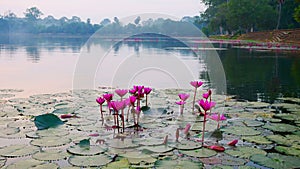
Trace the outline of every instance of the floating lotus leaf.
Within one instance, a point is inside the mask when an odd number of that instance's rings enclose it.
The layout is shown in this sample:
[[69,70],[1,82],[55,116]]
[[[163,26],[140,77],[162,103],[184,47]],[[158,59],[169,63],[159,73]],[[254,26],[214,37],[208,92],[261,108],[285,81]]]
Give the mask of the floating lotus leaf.
[[277,114],[274,116],[285,120],[292,121],[299,120],[300,118],[295,114],[285,113],[281,113],[283,114]]
[[128,159],[128,160],[130,164],[134,164],[136,165],[142,163],[152,163],[156,162],[157,159],[154,158],[147,154],[141,153],[143,152],[134,151],[132,152],[126,152],[125,154],[121,154],[121,156],[122,156]]
[[135,168],[133,169],[142,168],[153,168],[154,166],[154,164],[147,164],[141,163],[136,165],[132,164],[130,168]]
[[60,125],[64,124],[60,119],[60,118],[53,114],[41,114],[43,115],[36,116],[34,120],[34,122],[36,126],[38,129],[39,130],[47,129],[52,127],[56,127]]
[[90,146],[89,149],[83,148],[82,148],[78,145],[74,145],[76,146],[72,146],[66,150],[68,151],[68,152],[75,155],[81,155],[85,156],[94,155],[100,154],[106,151],[106,149],[102,147],[98,146]]
[[278,169],[283,169],[298,168],[300,165],[300,159],[296,157],[288,156],[283,155],[274,153],[271,153],[267,156],[259,154],[251,156],[250,160],[260,165],[271,168]]
[[227,150],[224,152],[232,156],[236,157],[249,159],[252,155],[256,154],[260,154],[264,155],[268,154],[263,150],[257,148],[249,147],[238,147],[236,148],[231,150]]
[[74,113],[76,109],[71,107],[63,107],[65,108],[60,108],[53,111],[52,113],[55,114],[73,114]]
[[[0,110],[0,117],[3,117],[7,115],[7,113],[5,112],[1,112]],[[2,119],[0,122],[0,125],[2,125]],[[5,122],[4,120],[3,122]],[[6,123],[7,123],[7,122],[6,121]]]
[[270,123],[266,124],[262,127],[276,132],[291,132],[299,130],[299,128],[295,126],[289,124],[279,123]]
[[2,157],[0,157],[0,167],[4,166],[6,162],[6,158]]
[[3,126],[7,125],[8,123],[13,122],[13,119],[7,118],[1,118],[0,121],[0,125]]
[[250,108],[265,108],[270,106],[270,104],[269,103],[261,102],[247,102],[250,104],[245,107]]
[[295,142],[300,143],[300,136],[298,135],[286,135],[285,137],[290,140]]
[[30,168],[33,169],[57,169],[60,167],[56,164],[52,163],[47,163],[45,164],[37,165],[37,166]]
[[200,160],[201,162],[207,165],[212,165],[221,164],[221,159],[219,157],[213,156],[214,157],[202,158]]
[[28,128],[34,128],[35,126],[33,122],[28,120],[16,120],[18,121],[11,122],[6,125],[9,127],[15,127],[19,128],[17,127],[22,127],[23,129]]
[[38,147],[25,145],[13,145],[9,146],[0,148],[0,155],[4,157],[20,157],[30,155],[35,153],[39,151],[40,149]]
[[292,147],[297,149],[300,150],[300,144],[298,143],[294,143],[296,144],[292,144]]
[[101,154],[100,155],[86,156],[71,156],[68,161],[69,161],[69,163],[75,166],[84,167],[98,167],[103,166],[111,162],[111,159],[105,155]]
[[300,156],[300,150],[293,147],[278,146],[277,147],[276,145],[275,150],[281,153],[283,153],[287,155],[299,156],[298,157]]
[[168,146],[181,150],[189,150],[198,149],[202,147],[201,143],[196,142],[187,140],[183,140],[175,144],[169,144]]
[[69,166],[65,166],[67,167],[60,167],[60,169],[81,169],[81,167]]
[[34,139],[40,138],[41,137],[37,135],[36,132],[37,131],[31,131],[33,132],[29,132],[25,134],[26,136],[26,137]]
[[269,136],[265,136],[270,140],[273,141],[278,144],[282,145],[286,145],[289,146],[293,144],[291,143],[295,142],[283,136],[279,135],[267,135]]
[[229,156],[222,156],[224,157],[220,157],[222,165],[235,166],[241,166],[245,164],[246,164],[247,161],[245,159],[237,158]]
[[69,155],[67,152],[60,150],[54,150],[56,149],[52,150],[50,150],[52,149],[43,151],[33,154],[33,156],[32,157],[37,160],[46,161],[55,161],[65,159],[70,156]]
[[130,168],[129,165],[129,161],[125,158],[120,159],[119,161],[117,161],[110,163],[106,166],[101,169],[121,169]]
[[92,125],[96,123],[96,121],[84,119],[85,118],[73,118],[71,119],[67,119],[69,120],[65,123],[68,125],[73,126],[79,126]]
[[123,141],[118,139],[115,139],[111,140],[107,143],[109,144],[108,146],[110,147],[122,149],[123,148],[133,148],[138,147],[138,144],[134,144],[131,139],[124,139]]
[[146,150],[156,153],[163,153],[172,151],[174,148],[170,147],[169,147],[166,145],[161,145],[157,146],[144,146],[138,149]]
[[44,138],[39,138],[31,141],[30,143],[33,145],[41,147],[56,147],[68,144],[72,141],[68,138],[64,137],[42,137]]
[[1,130],[0,136],[3,136],[15,134],[21,131],[20,130],[19,128],[11,127],[0,127],[0,132]]
[[[206,123],[205,130],[206,131],[212,132],[213,131],[216,129],[217,129],[217,122],[212,120],[210,121],[209,121]],[[191,128],[192,131],[202,131],[203,129],[203,122],[199,123],[194,123]]]
[[217,152],[206,148],[200,148],[202,149],[192,150],[180,150],[179,152],[181,153],[189,156],[202,158],[211,157],[217,155]]
[[282,120],[281,119],[271,118],[264,118],[264,121],[275,123],[280,123]]
[[194,162],[186,160],[177,160],[167,159],[163,159],[165,160],[160,160],[155,163],[155,168],[158,169],[182,169],[188,167],[190,169],[199,169],[203,168],[203,164],[200,162]]
[[248,127],[257,127],[265,125],[264,124],[264,123],[259,121],[253,120],[244,120],[243,123]]
[[20,160],[16,162],[5,167],[3,168],[8,169],[30,169],[39,165],[42,165],[44,162],[33,159],[27,159],[25,160]]
[[144,123],[146,124],[141,124],[142,127],[148,129],[154,129],[166,127],[168,124],[166,123]]
[[247,136],[259,135],[261,132],[256,130],[249,127],[237,126],[229,126],[231,127],[227,127],[220,130],[223,131],[226,133],[232,134],[236,135]]
[[163,139],[149,138],[138,138],[140,139],[135,139],[134,142],[136,142],[140,145],[147,146],[152,146],[159,145],[163,144]]
[[264,136],[260,136],[260,135],[258,136],[245,136],[241,138],[241,139],[246,141],[255,143],[260,144],[272,144],[272,141],[270,141],[266,138]]
[[63,128],[59,128],[61,127],[57,128],[51,128],[44,130],[39,130],[35,133],[39,136],[42,137],[53,137],[57,136],[58,137],[65,136],[69,134],[70,133]]

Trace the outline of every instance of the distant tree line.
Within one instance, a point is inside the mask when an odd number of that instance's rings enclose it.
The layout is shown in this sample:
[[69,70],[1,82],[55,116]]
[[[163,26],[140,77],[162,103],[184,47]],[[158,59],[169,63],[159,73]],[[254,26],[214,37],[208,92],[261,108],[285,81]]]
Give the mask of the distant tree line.
[[202,22],[206,22],[207,26],[202,30],[209,34],[228,34],[245,33],[249,32],[258,31],[278,29],[291,29],[300,27],[300,0],[201,0],[208,8],[201,14]]
[[121,24],[117,17],[114,17],[112,21],[107,18],[104,19],[99,23],[92,24],[91,19],[87,19],[86,21],[82,21],[80,17],[74,16],[70,18],[64,17],[57,19],[50,15],[46,17],[42,18],[43,12],[36,7],[32,7],[27,9],[24,13],[24,18],[17,17],[13,12],[9,11],[5,14],[0,16],[0,34],[14,34],[21,33],[44,34],[57,34],[80,35],[90,35],[94,33],[101,28],[105,28],[101,31],[107,35],[119,33],[132,33],[136,34],[136,33],[148,31],[166,33],[170,35],[190,35],[191,33],[187,26],[187,22],[193,24],[201,29],[204,26],[203,23],[198,22],[200,16],[192,17],[183,17],[180,21],[176,21],[169,19],[150,19],[142,21],[142,18],[138,16],[133,22],[126,25]]

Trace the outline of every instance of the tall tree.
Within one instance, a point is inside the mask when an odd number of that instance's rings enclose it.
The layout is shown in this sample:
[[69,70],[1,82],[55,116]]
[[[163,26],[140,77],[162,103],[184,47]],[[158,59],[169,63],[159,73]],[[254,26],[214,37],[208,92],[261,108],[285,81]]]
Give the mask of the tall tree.
[[40,18],[43,14],[37,7],[32,7],[27,9],[26,8],[26,12],[24,12],[25,17],[29,20],[32,21],[34,21]]

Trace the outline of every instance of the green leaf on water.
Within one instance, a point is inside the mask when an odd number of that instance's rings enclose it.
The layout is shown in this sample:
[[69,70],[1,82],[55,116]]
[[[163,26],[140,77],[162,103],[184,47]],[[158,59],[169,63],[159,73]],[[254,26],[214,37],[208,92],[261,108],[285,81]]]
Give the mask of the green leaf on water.
[[293,147],[278,146],[277,147],[276,145],[275,150],[281,153],[283,153],[289,155],[298,156],[299,158],[300,154],[300,150]]
[[90,139],[91,138],[87,139],[80,140],[79,144],[78,144],[80,148],[87,149],[87,150],[90,149]]
[[38,129],[39,130],[47,129],[49,128],[56,127],[60,125],[64,124],[64,122],[60,120],[60,118],[53,114],[41,114],[43,115],[36,116],[34,120],[35,125]]

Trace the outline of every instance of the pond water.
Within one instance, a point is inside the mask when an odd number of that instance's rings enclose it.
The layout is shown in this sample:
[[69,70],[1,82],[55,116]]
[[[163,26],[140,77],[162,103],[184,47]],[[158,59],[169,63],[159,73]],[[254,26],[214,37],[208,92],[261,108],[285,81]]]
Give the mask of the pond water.
[[[186,81],[198,78],[207,82],[211,81],[208,73],[220,65],[207,64],[204,57],[208,57],[211,48],[207,42],[202,42],[196,39],[187,40],[189,46],[193,51],[183,46],[180,42],[169,39],[162,41],[142,41],[138,39],[124,40],[104,38],[89,45],[85,45],[88,37],[30,37],[29,35],[20,37],[1,37],[0,44],[0,73],[1,81],[0,88],[4,88],[25,89],[19,96],[28,96],[32,94],[47,93],[51,93],[69,90],[76,86],[76,79],[80,83],[79,87],[95,88],[99,86],[106,86],[123,87],[130,86],[135,83],[141,83],[159,88],[184,88],[181,81],[187,84]],[[259,101],[273,102],[277,97],[300,97],[300,63],[299,52],[290,51],[286,52],[279,50],[272,51],[250,50],[246,48],[239,48],[234,44],[219,42],[213,42],[213,46],[217,52],[222,63],[226,79],[226,93],[230,95],[235,95],[240,99]],[[98,52],[97,58],[102,54],[106,55],[101,59],[95,59],[88,55],[93,52]],[[86,74],[80,75],[80,69],[84,69]],[[150,62],[151,69],[142,69],[148,66]],[[123,72],[118,78],[117,72]],[[125,67],[124,71],[121,67]],[[117,84],[117,82],[125,85]]]

